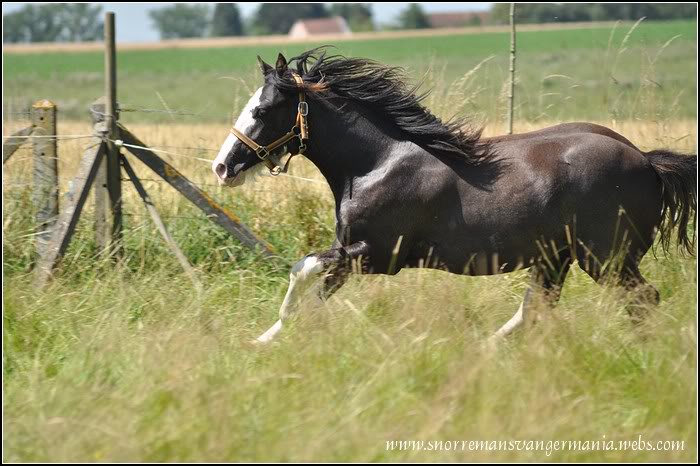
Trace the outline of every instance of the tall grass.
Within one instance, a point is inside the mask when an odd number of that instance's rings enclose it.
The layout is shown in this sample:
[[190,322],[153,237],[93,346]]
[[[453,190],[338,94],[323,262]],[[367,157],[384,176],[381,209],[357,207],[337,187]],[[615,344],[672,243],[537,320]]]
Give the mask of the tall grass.
[[[355,277],[321,309],[310,309],[284,331],[279,342],[262,350],[246,344],[273,322],[286,288],[287,264],[309,252],[326,248],[333,236],[332,200],[325,185],[288,178],[265,179],[237,191],[205,186],[280,251],[281,261],[268,262],[245,250],[161,182],[145,181],[173,236],[195,267],[205,290],[197,292],[163,244],[132,189],[125,183],[125,257],[116,264],[95,254],[89,207],[57,278],[45,292],[31,288],[32,230],[28,189],[11,184],[29,176],[29,160],[18,153],[5,174],[4,313],[5,459],[17,461],[81,461],[422,460],[691,460],[695,457],[696,261],[672,256],[646,257],[642,271],[661,291],[662,303],[640,329],[632,326],[624,309],[626,298],[595,284],[576,267],[572,270],[560,305],[539,325],[514,337],[495,353],[484,349],[482,340],[512,315],[524,291],[528,274],[464,278],[431,271],[403,271],[396,277]],[[544,452],[386,451],[386,440],[419,440],[635,440],[640,434],[647,440],[684,440],[685,451],[554,452],[548,458]],[[667,146],[688,152],[695,146],[694,122],[675,121],[662,127],[653,123],[620,122],[617,129],[643,148]],[[131,129],[155,146],[208,147],[226,135],[226,126],[135,125]],[[210,168],[196,159],[169,157],[188,176],[205,185],[213,183]],[[80,142],[63,141],[61,155],[63,188],[78,162]],[[294,160],[292,175],[313,178],[320,176],[303,159]],[[64,123],[61,131],[76,134],[82,125]],[[134,162],[146,181],[156,177]],[[176,149],[182,153],[203,155],[206,151]]]
[[[28,275],[9,279],[5,297],[5,459],[12,461],[126,461],[511,460],[614,460],[659,461],[692,460],[696,453],[696,390],[695,263],[671,258],[645,261],[643,271],[662,291],[662,303],[641,328],[634,328],[621,308],[624,301],[573,270],[559,307],[537,326],[516,336],[496,353],[485,350],[483,340],[517,308],[524,285],[523,275],[467,279],[426,271],[403,272],[392,280],[381,277],[357,277],[323,308],[310,310],[287,328],[278,343],[261,349],[248,347],[246,343],[273,321],[285,287],[283,277],[236,268],[206,276],[205,292],[197,296],[184,276],[163,270],[137,274],[123,268],[79,280],[61,280],[40,295],[30,291]],[[647,441],[685,440],[684,451],[555,452],[547,459],[544,452],[386,452],[386,440],[635,440],[641,435]]]

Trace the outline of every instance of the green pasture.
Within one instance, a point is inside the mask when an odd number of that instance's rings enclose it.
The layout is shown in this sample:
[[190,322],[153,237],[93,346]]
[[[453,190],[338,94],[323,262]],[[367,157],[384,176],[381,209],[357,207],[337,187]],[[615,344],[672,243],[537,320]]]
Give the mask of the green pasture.
[[[692,117],[695,110],[695,89],[696,21],[675,21],[671,22],[643,22],[636,27],[629,23],[599,28],[568,30],[527,31],[518,34],[518,53],[517,118],[530,120],[557,119]],[[261,45],[228,48],[127,51],[118,53],[119,81],[119,99],[124,107],[181,110],[198,114],[193,116],[134,113],[123,116],[126,121],[167,121],[173,118],[197,121],[227,121],[232,113],[240,109],[259,82],[255,58],[258,54],[272,63],[280,50],[289,57],[318,44],[285,46]],[[449,109],[434,108],[436,113],[448,117],[456,112],[473,114],[492,122],[501,119],[505,111],[504,88],[508,75],[508,53],[510,42],[509,33],[484,33],[479,34],[375,40],[341,41],[333,44],[341,54],[368,57],[387,64],[405,67],[411,80],[425,79],[427,87],[454,94]],[[36,98],[50,98],[57,102],[63,114],[70,118],[84,118],[87,104],[103,93],[102,54],[97,52],[70,53],[4,54],[4,100],[6,109],[24,108]],[[650,92],[663,103],[650,102]],[[468,86],[462,79],[467,74]],[[484,60],[483,65],[470,74]]]

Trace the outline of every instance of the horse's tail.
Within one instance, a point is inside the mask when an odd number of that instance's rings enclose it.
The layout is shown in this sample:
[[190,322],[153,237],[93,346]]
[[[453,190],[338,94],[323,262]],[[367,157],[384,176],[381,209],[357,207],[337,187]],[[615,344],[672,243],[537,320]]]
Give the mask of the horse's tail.
[[[678,226],[678,246],[687,251],[690,255],[694,255],[695,231],[694,227],[697,216],[697,155],[690,155],[675,153],[671,151],[662,149],[644,153],[660,179],[663,187],[662,219],[659,227],[661,244],[664,250],[668,251],[671,241],[673,229]],[[693,228],[691,234],[688,233],[688,226],[692,214]]]

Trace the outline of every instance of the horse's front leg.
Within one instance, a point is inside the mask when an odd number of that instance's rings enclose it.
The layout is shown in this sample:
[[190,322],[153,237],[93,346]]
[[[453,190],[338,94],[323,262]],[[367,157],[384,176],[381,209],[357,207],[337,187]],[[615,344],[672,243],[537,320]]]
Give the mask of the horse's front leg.
[[362,256],[367,257],[369,250],[367,243],[363,242],[358,242],[349,246],[336,248],[320,253],[308,255],[293,266],[290,275],[289,287],[279,312],[279,320],[268,330],[256,339],[256,343],[268,343],[281,331],[284,321],[300,310],[303,298],[311,294],[315,297],[325,299],[342,286],[347,276],[352,270],[352,261]]

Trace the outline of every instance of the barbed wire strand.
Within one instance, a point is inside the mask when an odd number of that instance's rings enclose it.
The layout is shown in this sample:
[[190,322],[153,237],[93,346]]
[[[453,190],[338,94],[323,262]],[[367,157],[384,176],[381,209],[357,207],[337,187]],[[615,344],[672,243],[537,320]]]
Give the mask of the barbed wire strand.
[[194,150],[212,152],[219,152],[219,149],[215,149],[200,147],[177,146],[169,146],[158,145],[154,146],[149,146],[153,148],[168,149],[173,149]]
[[[101,137],[105,140],[107,140],[119,146],[138,149],[147,150],[154,152],[196,160],[204,163],[211,164],[212,160],[160,149],[152,147],[141,146],[125,143],[121,140],[113,140],[106,137]],[[286,173],[280,173],[280,176],[301,181],[319,184],[326,184],[323,180],[309,178],[293,175]],[[65,136],[75,139],[93,137],[100,137],[100,135],[90,134],[92,135],[79,135]],[[193,148],[179,146],[165,146],[168,147],[192,150],[196,150]],[[260,176],[272,176],[263,172]],[[217,151],[214,149],[203,149],[210,151]],[[217,185],[209,184],[208,186],[219,186]],[[200,148],[195,149],[199,150]]]
[[3,136],[3,139],[54,139],[58,140],[79,139],[91,138],[96,137],[94,134],[87,134],[83,135],[29,135],[21,136],[13,135]]
[[[152,148],[141,146],[124,143],[123,141],[119,140],[109,140],[117,145],[139,149],[150,150],[154,152],[158,152],[182,157],[195,159],[197,160],[206,162],[210,164],[212,161],[208,159],[204,159],[197,157],[180,154],[168,151],[158,150]],[[295,179],[308,182],[321,184],[325,184],[325,182],[321,180],[302,177],[297,176],[286,173],[280,173],[279,176],[283,176],[289,178]],[[264,174],[261,176],[273,176]]]
[[193,159],[211,164],[212,162],[211,160],[193,156],[163,150],[159,149],[155,149],[151,147],[140,146],[126,143],[121,140],[114,140],[107,138],[105,138],[116,145],[125,147],[152,151],[153,152],[176,156]]
[[[211,221],[210,217],[206,215],[200,216],[188,216],[176,215],[160,214],[159,212],[159,216],[164,219],[179,219],[198,220],[202,220]],[[150,214],[132,213],[124,213],[123,211],[122,216],[145,218],[150,218]]]
[[[125,106],[117,110],[120,113],[148,113],[167,114],[173,116],[213,116],[230,119],[232,114],[215,113],[205,112],[204,111],[196,112],[189,110],[169,110],[149,108],[145,108]],[[96,115],[103,116],[110,116],[103,112],[90,108],[90,112]]]

